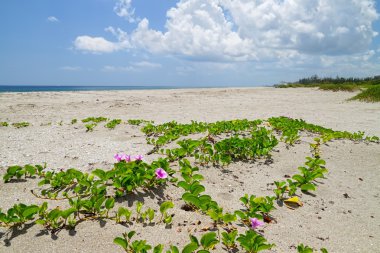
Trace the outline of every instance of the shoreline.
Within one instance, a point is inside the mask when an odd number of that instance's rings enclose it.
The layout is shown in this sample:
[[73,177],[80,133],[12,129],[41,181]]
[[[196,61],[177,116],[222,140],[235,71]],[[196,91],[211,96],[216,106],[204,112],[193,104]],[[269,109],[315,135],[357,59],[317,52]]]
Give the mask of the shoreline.
[[20,93],[43,92],[74,92],[97,91],[118,91],[141,90],[173,90],[210,89],[230,89],[259,88],[271,88],[275,86],[217,86],[213,87],[205,86],[200,86],[196,87],[192,86],[59,86],[61,85],[53,86],[36,86],[32,85],[28,86],[20,85],[0,85],[0,94],[5,93]]

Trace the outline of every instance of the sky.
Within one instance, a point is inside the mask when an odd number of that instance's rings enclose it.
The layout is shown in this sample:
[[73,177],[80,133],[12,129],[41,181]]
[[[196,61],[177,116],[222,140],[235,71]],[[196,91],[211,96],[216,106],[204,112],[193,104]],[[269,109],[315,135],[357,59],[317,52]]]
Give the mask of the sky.
[[380,75],[380,0],[179,0],[1,0],[0,5],[0,85],[105,85],[162,86],[260,86],[292,81],[315,74],[322,77],[362,77]]

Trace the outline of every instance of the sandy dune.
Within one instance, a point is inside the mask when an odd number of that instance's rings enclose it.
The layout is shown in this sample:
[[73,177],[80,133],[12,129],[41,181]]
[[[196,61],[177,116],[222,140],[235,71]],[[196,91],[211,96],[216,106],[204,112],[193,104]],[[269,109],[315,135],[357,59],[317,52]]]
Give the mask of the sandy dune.
[[[40,164],[46,162],[50,168],[77,168],[87,172],[97,168],[110,169],[114,161],[113,154],[118,151],[133,154],[147,153],[152,147],[146,144],[145,137],[138,127],[122,124],[112,131],[100,125],[92,132],[86,133],[81,119],[91,116],[102,116],[110,118],[155,120],[156,124],[169,121],[189,122],[193,120],[209,122],[242,118],[254,119],[259,118],[265,119],[274,116],[285,116],[304,119],[308,122],[339,130],[364,131],[368,134],[380,136],[380,103],[375,104],[346,101],[353,93],[338,93],[307,89],[245,88],[226,89],[208,89],[72,92],[12,93],[0,93],[0,121],[15,122],[28,121],[32,125],[26,128],[0,127],[0,175],[11,165]],[[279,207],[272,213],[278,223],[266,224],[263,229],[264,236],[277,246],[268,252],[296,252],[295,246],[302,242],[318,249],[325,246],[330,252],[380,252],[380,145],[347,141],[334,141],[322,146],[322,157],[326,160],[329,171],[326,180],[322,180],[315,195],[301,195],[304,206],[296,210]],[[132,206],[135,199],[144,201],[146,207],[158,208],[158,200],[171,199],[175,203],[173,227],[167,230],[162,223],[145,227],[141,224],[134,224],[127,227],[110,222],[91,221],[80,223],[74,231],[63,231],[53,236],[43,231],[41,226],[27,226],[14,232],[0,227],[0,252],[123,252],[112,241],[117,236],[132,229],[138,232],[137,239],[145,239],[152,244],[177,244],[181,246],[188,241],[188,231],[201,236],[200,229],[207,226],[211,221],[207,216],[180,210],[182,190],[170,186],[155,196],[142,192],[119,204]],[[297,172],[297,167],[302,165],[306,156],[310,156],[309,147],[310,138],[304,136],[300,144],[288,149],[281,143],[273,154],[274,163],[266,165],[259,161],[252,163],[234,163],[222,171],[215,167],[201,168],[207,193],[228,211],[240,207],[239,198],[245,194],[265,195],[272,194],[272,182]],[[6,209],[17,203],[43,203],[28,192],[37,185],[38,179],[20,183],[0,184],[0,208]],[[150,162],[159,155],[151,155],[144,158]],[[74,125],[69,124],[73,118],[78,118],[78,123]],[[224,252],[220,246],[213,252]],[[50,205],[66,205],[52,201]]]

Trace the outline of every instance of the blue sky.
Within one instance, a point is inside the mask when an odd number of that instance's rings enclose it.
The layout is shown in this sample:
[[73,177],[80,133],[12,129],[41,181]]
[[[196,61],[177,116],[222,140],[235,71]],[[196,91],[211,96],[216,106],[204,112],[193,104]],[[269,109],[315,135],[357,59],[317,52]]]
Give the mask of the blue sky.
[[380,75],[380,1],[364,0],[210,0],[167,0],[163,1],[151,0],[37,0],[3,0],[0,4],[0,85],[110,85],[243,86],[267,85],[285,81],[292,81],[315,74],[322,76],[350,76],[360,77]]

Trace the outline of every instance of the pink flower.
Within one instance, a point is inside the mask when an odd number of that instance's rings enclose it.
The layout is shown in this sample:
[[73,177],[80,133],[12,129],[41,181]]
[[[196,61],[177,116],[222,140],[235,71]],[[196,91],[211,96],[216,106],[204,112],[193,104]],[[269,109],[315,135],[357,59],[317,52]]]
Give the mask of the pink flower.
[[119,162],[122,160],[123,156],[123,154],[118,154],[118,153],[114,155],[114,158]]
[[136,161],[141,161],[143,159],[143,155],[137,155],[134,157]]
[[131,160],[131,156],[130,155],[122,154],[122,156],[121,160],[123,160],[127,162],[130,162]]
[[158,168],[157,170],[156,168],[155,174],[158,180],[159,179],[164,179],[168,177],[168,173],[163,169],[162,168]]
[[256,218],[250,218],[251,226],[252,229],[256,229],[257,227],[265,225],[264,224],[264,222]]

